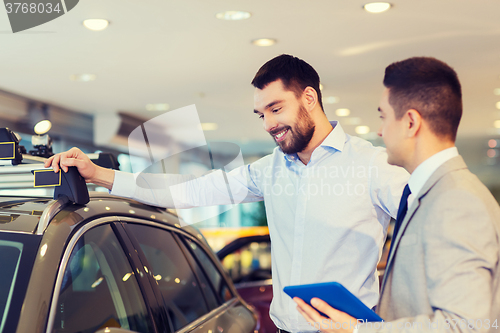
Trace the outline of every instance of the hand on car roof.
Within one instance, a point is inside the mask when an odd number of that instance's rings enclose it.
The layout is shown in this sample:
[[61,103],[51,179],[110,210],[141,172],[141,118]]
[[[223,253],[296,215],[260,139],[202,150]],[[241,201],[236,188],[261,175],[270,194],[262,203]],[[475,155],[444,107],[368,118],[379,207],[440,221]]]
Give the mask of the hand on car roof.
[[108,169],[98,166],[91,161],[90,158],[79,149],[74,147],[65,152],[56,154],[45,161],[44,166],[47,168],[51,166],[56,174],[61,168],[64,172],[68,172],[68,167],[76,166],[80,174],[85,180],[88,183],[92,183],[111,189],[113,184],[114,176],[114,170]]

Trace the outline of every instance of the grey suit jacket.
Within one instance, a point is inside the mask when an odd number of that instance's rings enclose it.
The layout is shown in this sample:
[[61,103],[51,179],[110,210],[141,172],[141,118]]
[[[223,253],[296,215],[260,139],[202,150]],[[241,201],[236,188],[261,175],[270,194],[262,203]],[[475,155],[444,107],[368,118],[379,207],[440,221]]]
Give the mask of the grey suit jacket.
[[444,163],[433,173],[411,205],[394,242],[395,249],[389,257],[383,282],[377,312],[386,322],[382,325],[375,325],[368,323],[359,326],[359,332],[487,332],[500,332],[500,273],[499,269],[500,247],[500,207],[486,187],[468,169],[462,158],[458,156]]

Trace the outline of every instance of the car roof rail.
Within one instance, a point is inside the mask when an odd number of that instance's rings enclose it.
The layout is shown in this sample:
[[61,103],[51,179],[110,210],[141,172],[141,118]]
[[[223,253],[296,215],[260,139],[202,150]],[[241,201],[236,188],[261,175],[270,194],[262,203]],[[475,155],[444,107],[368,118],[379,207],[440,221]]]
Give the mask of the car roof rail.
[[68,197],[62,197],[58,199],[51,202],[44,210],[39,220],[36,232],[37,235],[43,235],[50,222],[55,215],[61,211],[64,206],[69,203]]

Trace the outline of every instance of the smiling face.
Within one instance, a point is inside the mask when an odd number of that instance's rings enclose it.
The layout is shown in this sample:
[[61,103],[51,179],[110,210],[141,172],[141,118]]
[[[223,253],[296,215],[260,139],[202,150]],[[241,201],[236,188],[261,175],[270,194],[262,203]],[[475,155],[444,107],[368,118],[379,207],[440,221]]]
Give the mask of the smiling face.
[[314,133],[315,128],[314,123],[301,100],[297,98],[294,92],[289,90],[285,90],[281,80],[277,80],[268,84],[262,89],[255,88],[254,101],[254,111],[263,121],[264,128],[273,138],[285,154],[292,154],[302,152],[308,145]]
[[395,111],[389,102],[389,89],[386,88],[383,93],[379,106],[379,111],[382,122],[377,134],[382,137],[385,144],[388,156],[388,163],[390,164],[404,167],[405,163],[406,157],[410,151],[405,133],[405,125],[406,127],[405,115],[400,119],[396,119]]

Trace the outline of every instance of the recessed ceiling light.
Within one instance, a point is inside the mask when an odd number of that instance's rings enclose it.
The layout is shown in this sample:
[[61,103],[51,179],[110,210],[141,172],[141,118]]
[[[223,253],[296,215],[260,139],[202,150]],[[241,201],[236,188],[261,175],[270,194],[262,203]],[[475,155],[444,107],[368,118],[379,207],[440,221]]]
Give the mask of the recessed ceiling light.
[[70,78],[72,81],[85,82],[93,81],[96,79],[96,75],[94,74],[74,74],[76,75],[71,75]]
[[500,109],[500,101],[496,103],[496,108],[499,109]]
[[495,122],[494,120],[494,127],[496,128],[500,128],[500,120],[496,120]]
[[355,128],[355,132],[358,134],[363,135],[361,134],[366,134],[370,132],[370,128],[367,126],[358,126]]
[[500,95],[500,88],[496,88],[495,90],[494,88],[494,94],[496,95]]
[[334,96],[330,96],[323,98],[323,103],[328,104],[334,104],[339,102],[339,98]]
[[216,123],[201,123],[201,126],[202,130],[207,131],[213,131],[218,129],[218,124]]
[[359,117],[348,117],[350,118],[346,118],[342,119],[342,124],[349,125],[357,125],[361,124],[361,118]]
[[218,19],[225,20],[242,20],[247,19],[251,17],[251,13],[243,11],[225,11],[216,14],[216,18]]
[[350,115],[350,110],[346,108],[341,108],[336,110],[336,115],[340,117],[346,117]]
[[83,21],[83,25],[88,29],[94,31],[101,31],[107,28],[110,22],[104,19],[88,19]]
[[258,39],[252,40],[252,44],[256,45],[257,46],[269,46],[273,45],[277,42],[275,39],[265,38],[260,38],[262,39]]
[[390,3],[384,2],[373,2],[371,3],[365,4],[363,7],[365,10],[371,13],[381,13],[386,11],[391,8],[392,5]]
[[146,106],[146,110],[149,111],[167,111],[169,108],[169,104],[165,103],[157,103],[155,104],[147,104]]

